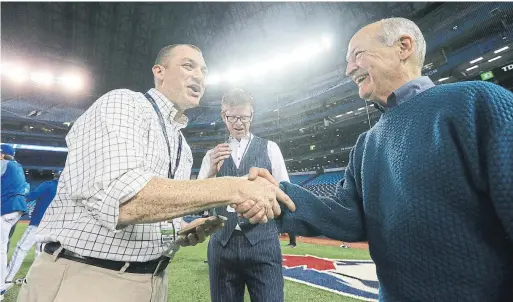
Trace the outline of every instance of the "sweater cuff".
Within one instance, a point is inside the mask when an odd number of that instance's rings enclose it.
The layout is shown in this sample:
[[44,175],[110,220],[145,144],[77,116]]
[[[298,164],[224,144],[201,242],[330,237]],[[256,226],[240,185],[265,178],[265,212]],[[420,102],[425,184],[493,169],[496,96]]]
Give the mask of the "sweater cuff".
[[[279,233],[287,233],[293,229],[292,223],[293,221],[293,217],[294,213],[289,210],[284,204],[280,203],[279,203],[281,210],[281,215],[276,219],[276,223]],[[280,188],[284,193],[288,195],[287,190],[288,192],[288,182],[282,181],[279,186]]]

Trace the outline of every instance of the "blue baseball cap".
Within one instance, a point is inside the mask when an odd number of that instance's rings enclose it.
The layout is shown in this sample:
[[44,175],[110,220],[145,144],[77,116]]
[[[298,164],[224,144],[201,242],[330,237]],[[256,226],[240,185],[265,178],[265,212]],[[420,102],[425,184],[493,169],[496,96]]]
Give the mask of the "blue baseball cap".
[[15,154],[15,149],[11,146],[13,145],[7,144],[1,144],[1,153],[12,156],[16,155]]

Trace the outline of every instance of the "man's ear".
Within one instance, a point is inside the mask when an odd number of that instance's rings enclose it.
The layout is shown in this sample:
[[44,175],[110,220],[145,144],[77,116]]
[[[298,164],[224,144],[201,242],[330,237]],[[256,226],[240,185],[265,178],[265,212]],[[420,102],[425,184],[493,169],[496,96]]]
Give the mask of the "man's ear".
[[152,72],[155,78],[160,81],[163,81],[164,77],[164,67],[158,64],[157,64],[152,67]]
[[399,56],[402,62],[403,61],[404,61],[411,56],[414,50],[415,45],[414,44],[413,38],[409,35],[402,35],[399,40],[400,53]]

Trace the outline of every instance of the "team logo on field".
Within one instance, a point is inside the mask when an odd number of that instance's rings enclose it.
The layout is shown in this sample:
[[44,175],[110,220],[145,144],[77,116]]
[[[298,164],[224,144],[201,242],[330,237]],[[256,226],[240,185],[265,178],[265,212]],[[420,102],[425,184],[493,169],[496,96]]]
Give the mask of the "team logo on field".
[[338,260],[321,258],[313,256],[283,255],[283,272],[285,279],[304,284],[345,296],[367,301],[377,301],[379,284],[377,279],[375,266],[373,262],[369,260]]

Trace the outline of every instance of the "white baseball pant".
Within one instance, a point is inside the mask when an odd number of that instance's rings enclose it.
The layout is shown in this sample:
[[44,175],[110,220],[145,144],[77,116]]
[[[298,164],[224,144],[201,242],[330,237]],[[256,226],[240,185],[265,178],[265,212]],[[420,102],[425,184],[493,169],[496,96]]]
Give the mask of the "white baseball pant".
[[[7,273],[5,279],[6,282],[12,282],[14,278],[21,266],[27,253],[30,249],[36,242],[36,236],[37,226],[29,225],[19,241],[18,242],[15,251],[7,268]],[[36,258],[40,253],[40,244],[36,244]]]
[[21,212],[14,212],[8,214],[2,215],[0,221],[0,227],[1,231],[0,236],[0,289],[4,289],[5,285],[4,283],[6,275],[7,263],[7,246],[9,239],[9,234],[12,227],[21,218],[22,214]]

